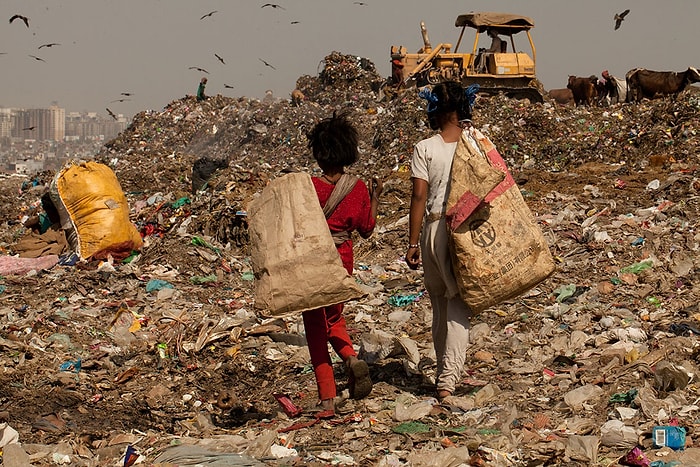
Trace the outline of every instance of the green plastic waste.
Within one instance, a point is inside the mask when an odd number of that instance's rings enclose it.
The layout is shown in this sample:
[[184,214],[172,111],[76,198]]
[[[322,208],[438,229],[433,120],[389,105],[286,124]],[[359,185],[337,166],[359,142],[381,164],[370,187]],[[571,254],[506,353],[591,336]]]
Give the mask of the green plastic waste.
[[560,303],[568,298],[572,297],[576,290],[576,284],[569,284],[561,286],[554,290],[554,292],[557,296],[556,301]]
[[419,422],[404,422],[392,428],[393,433],[405,434],[408,433],[412,434],[419,433],[426,433],[431,431],[431,428],[427,425],[423,423]]
[[150,279],[146,285],[146,292],[159,291],[165,288],[172,289],[176,288],[172,284],[166,281],[158,279]]
[[653,267],[653,262],[650,260],[645,260],[647,261],[638,262],[624,268],[620,269],[620,274],[629,273],[637,274],[645,270]]
[[418,301],[423,294],[423,292],[415,294],[399,295],[395,295],[391,296],[388,300],[388,304],[397,307],[406,306],[414,302]]
[[203,239],[197,236],[193,236],[191,242],[192,245],[201,246],[205,247],[210,249],[219,255],[221,254],[221,250],[207,242]]
[[194,284],[201,284],[213,282],[217,282],[218,278],[215,274],[211,274],[207,276],[192,276],[189,280]]
[[631,403],[636,397],[638,393],[638,389],[632,389],[624,393],[617,393],[612,395],[609,400],[609,403]]
[[172,209],[177,209],[181,207],[186,204],[190,204],[191,200],[187,197],[182,197],[176,201],[171,204]]

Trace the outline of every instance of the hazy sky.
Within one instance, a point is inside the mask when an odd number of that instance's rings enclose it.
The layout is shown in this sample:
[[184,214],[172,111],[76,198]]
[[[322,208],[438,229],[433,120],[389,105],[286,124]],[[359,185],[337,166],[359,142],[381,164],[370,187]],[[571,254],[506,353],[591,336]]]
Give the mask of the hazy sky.
[[[419,23],[425,20],[432,45],[444,42],[456,43],[460,30],[453,25],[457,15],[474,11],[502,11],[530,16],[536,22],[532,34],[537,50],[537,75],[547,89],[565,87],[568,74],[586,76],[606,70],[621,78],[632,67],[680,71],[699,64],[700,0],[516,0],[431,0],[363,0],[364,6],[349,0],[277,0],[282,8],[261,7],[266,1],[229,0],[1,0],[0,5],[0,54],[0,107],[46,107],[55,101],[68,111],[95,111],[106,114],[105,107],[129,117],[142,110],[159,110],[173,100],[195,92],[201,76],[208,76],[207,93],[233,96],[262,97],[268,88],[278,97],[288,98],[299,75],[318,75],[320,60],[333,51],[370,58],[382,76],[390,76],[389,55],[390,45],[404,45],[412,53],[422,46]],[[619,30],[614,31],[613,15],[627,8],[632,9]],[[29,29],[19,20],[8,23],[14,13],[29,17]],[[122,92],[134,93],[127,102],[114,102]],[[529,51],[528,44],[516,36],[518,48]],[[464,41],[471,46],[473,31],[467,30]],[[209,70],[209,75],[188,68],[193,66]],[[39,45],[56,42],[60,45],[38,49]],[[213,10],[218,11],[205,19],[199,18]],[[220,63],[214,54],[221,56],[226,64]],[[46,62],[29,57],[31,53]],[[277,68],[267,67],[262,60]]]

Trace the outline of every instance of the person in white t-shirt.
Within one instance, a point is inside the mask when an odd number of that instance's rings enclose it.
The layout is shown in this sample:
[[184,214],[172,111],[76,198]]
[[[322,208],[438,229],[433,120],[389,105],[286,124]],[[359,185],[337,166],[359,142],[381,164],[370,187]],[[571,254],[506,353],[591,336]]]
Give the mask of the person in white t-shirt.
[[465,90],[457,81],[437,84],[432,90],[425,88],[419,95],[428,101],[427,114],[431,129],[439,131],[436,135],[416,143],[411,164],[412,190],[409,219],[409,240],[406,261],[410,269],[417,269],[422,262],[425,286],[430,297],[433,313],[432,334],[437,361],[436,382],[437,396],[440,401],[453,394],[462,374],[468,345],[471,311],[459,295],[448,247],[448,239],[445,215],[449,186],[452,160],[463,130],[469,125],[474,97],[478,85]]

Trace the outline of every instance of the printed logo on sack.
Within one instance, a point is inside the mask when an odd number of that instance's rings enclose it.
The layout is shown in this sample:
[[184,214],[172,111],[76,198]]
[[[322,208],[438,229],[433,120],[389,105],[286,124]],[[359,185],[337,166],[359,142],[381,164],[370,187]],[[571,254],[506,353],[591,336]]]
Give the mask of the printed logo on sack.
[[479,247],[484,248],[493,245],[496,239],[496,232],[492,225],[486,219],[478,219],[471,222],[469,226],[471,233],[473,244]]

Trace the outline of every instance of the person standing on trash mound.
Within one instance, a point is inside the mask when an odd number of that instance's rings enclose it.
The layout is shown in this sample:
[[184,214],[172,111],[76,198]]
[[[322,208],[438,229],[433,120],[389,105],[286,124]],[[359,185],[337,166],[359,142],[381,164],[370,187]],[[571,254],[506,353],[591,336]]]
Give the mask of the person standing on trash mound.
[[455,151],[464,129],[470,125],[471,111],[477,87],[471,87],[466,90],[457,81],[437,84],[432,90],[425,88],[418,95],[427,100],[427,115],[431,129],[438,130],[437,134],[415,144],[411,165],[412,189],[409,217],[409,243],[407,247],[406,262],[411,269],[417,269],[421,263],[421,251],[425,286],[430,298],[433,313],[432,334],[437,363],[436,378],[437,398],[441,400],[453,394],[462,374],[468,345],[471,311],[459,295],[448,246],[448,230],[444,219],[449,192],[450,172]]
[[[379,197],[383,188],[381,181],[374,179],[371,192],[362,180],[344,173],[344,169],[357,161],[359,135],[345,115],[334,116],[324,119],[315,126],[307,136],[309,140],[308,146],[323,173],[320,177],[311,177],[344,267],[351,275],[353,268],[353,247],[350,233],[356,229],[362,238],[369,238],[375,226]],[[304,312],[303,318],[307,342],[316,379],[321,407],[331,417],[335,412],[336,387],[331,358],[328,351],[328,342],[344,361],[347,373],[350,396],[356,399],[364,398],[371,392],[372,386],[367,363],[357,358],[343,315],[343,303]]]

